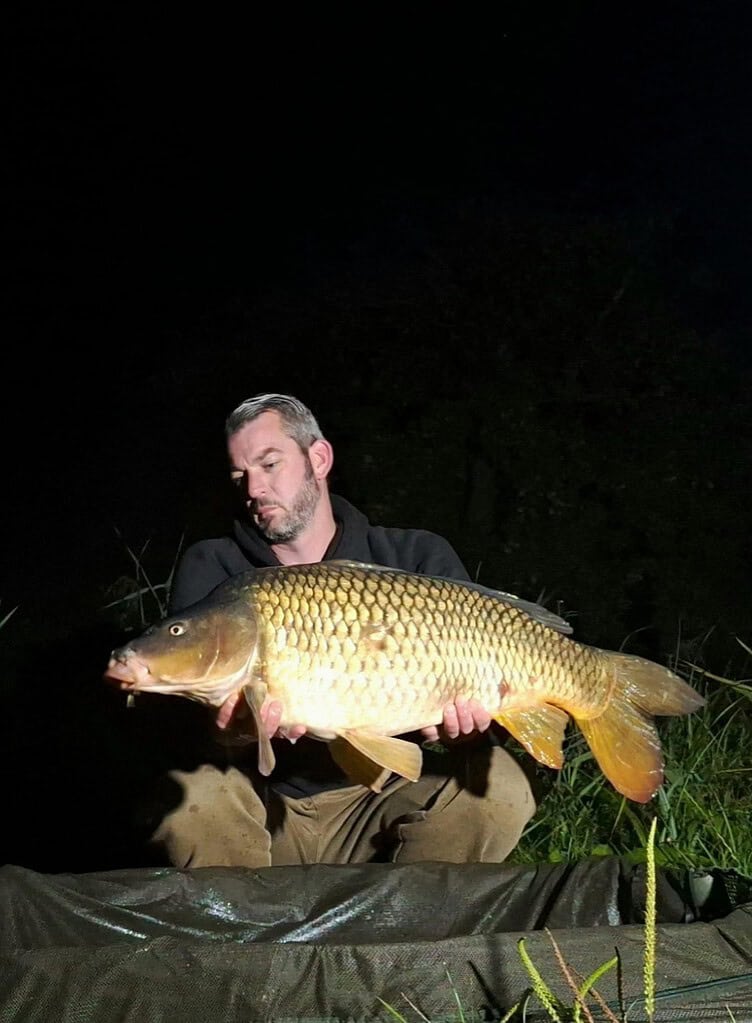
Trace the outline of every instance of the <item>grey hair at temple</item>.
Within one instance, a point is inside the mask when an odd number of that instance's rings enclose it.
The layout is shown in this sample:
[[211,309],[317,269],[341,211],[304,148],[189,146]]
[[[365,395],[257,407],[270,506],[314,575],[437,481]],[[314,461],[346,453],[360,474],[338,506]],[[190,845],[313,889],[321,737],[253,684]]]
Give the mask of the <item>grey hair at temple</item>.
[[245,424],[254,420],[266,411],[275,411],[279,413],[286,433],[298,444],[302,451],[306,451],[315,440],[323,439],[323,434],[316,419],[310,409],[293,396],[276,393],[267,393],[257,395],[244,401],[233,410],[227,418],[225,424],[225,436],[229,438],[239,431]]

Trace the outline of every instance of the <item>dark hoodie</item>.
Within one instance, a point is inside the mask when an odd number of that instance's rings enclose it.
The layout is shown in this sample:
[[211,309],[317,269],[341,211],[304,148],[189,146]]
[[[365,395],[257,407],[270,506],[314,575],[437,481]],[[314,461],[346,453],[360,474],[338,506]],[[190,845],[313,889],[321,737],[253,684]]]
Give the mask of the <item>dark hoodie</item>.
[[[426,575],[442,576],[464,581],[471,579],[452,546],[441,536],[424,530],[383,527],[371,525],[366,516],[341,497],[332,494],[331,498],[337,531],[322,561],[344,559],[385,566]],[[170,613],[179,612],[205,596],[226,579],[252,569],[280,564],[268,541],[260,535],[252,523],[234,520],[234,536],[198,541],[186,550],[178,566],[170,597]]]
[[[470,581],[468,573],[451,545],[439,535],[423,530],[373,526],[363,513],[339,496],[330,495],[337,529],[323,560],[351,560],[425,574]],[[185,552],[178,566],[170,597],[170,613],[178,612],[206,596],[217,586],[228,578],[253,569],[280,564],[271,547],[250,522],[235,520],[232,536],[203,540],[193,544]],[[334,764],[322,743],[304,737],[294,745],[287,742],[275,743],[276,766],[270,780],[275,790],[298,797],[349,783],[346,777]]]

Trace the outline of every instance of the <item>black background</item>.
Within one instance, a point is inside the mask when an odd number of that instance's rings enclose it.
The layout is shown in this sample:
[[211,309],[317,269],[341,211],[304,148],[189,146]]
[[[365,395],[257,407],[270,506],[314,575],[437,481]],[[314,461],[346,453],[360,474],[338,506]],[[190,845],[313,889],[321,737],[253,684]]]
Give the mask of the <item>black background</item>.
[[[310,404],[336,448],[334,486],[380,522],[436,529],[448,536],[478,579],[576,615],[578,638],[664,657],[676,649],[697,657],[711,635],[732,640],[714,656],[730,657],[749,620],[749,512],[750,152],[749,23],[746,3],[660,4],[605,12],[603,4],[508,4],[491,16],[448,6],[296,10],[235,20],[217,13],[122,16],[86,10],[30,13],[10,26],[6,141],[9,298],[3,372],[4,548],[0,614],[19,606],[1,634],[14,757],[32,764],[20,806],[53,764],[66,764],[76,791],[91,783],[88,768],[114,736],[120,758],[133,740],[99,685],[99,670],[122,623],[101,610],[134,571],[125,544],[140,553],[153,581],[165,580],[179,543],[224,531],[228,511],[222,430],[224,416],[242,399],[263,390],[292,391]],[[43,865],[101,863],[54,847]],[[11,854],[33,860],[28,835]]]

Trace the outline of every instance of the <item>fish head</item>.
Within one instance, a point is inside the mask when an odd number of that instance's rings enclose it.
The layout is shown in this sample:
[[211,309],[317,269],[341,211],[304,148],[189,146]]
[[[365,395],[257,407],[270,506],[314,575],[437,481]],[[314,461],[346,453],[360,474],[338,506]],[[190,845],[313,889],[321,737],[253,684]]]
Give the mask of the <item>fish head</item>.
[[180,695],[204,704],[218,706],[248,681],[253,671],[258,647],[258,630],[255,616],[245,600],[240,599],[224,603],[204,601],[179,614],[171,616],[150,627],[142,634],[112,652],[104,678],[130,693],[147,692]]

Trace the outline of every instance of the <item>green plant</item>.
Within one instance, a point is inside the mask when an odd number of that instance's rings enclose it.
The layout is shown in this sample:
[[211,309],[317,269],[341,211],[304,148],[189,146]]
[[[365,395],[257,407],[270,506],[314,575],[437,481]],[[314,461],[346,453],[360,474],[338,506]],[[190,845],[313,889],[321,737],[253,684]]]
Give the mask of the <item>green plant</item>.
[[659,866],[722,867],[752,876],[752,836],[748,824],[752,811],[752,795],[749,784],[752,761],[747,753],[750,707],[747,683],[739,683],[680,667],[679,672],[706,695],[706,707],[687,717],[658,721],[666,763],[664,784],[652,802],[644,806],[623,799],[607,784],[582,738],[571,730],[566,742],[564,767],[558,773],[537,769],[545,790],[539,808],[510,859],[511,863],[570,862],[594,855],[624,855],[636,862],[644,861],[651,819],[657,818],[657,857]]
[[0,629],[4,627],[12,616],[17,610],[17,605],[4,615],[0,621]]
[[120,530],[114,526],[114,531],[123,544],[135,570],[133,576],[122,576],[107,588],[108,596],[114,597],[102,606],[102,611],[114,611],[118,626],[125,630],[141,630],[156,619],[166,617],[175,569],[180,556],[184,538],[182,534],[167,577],[162,583],[153,583],[143,561],[151,540],[147,540],[137,553],[126,541]]

